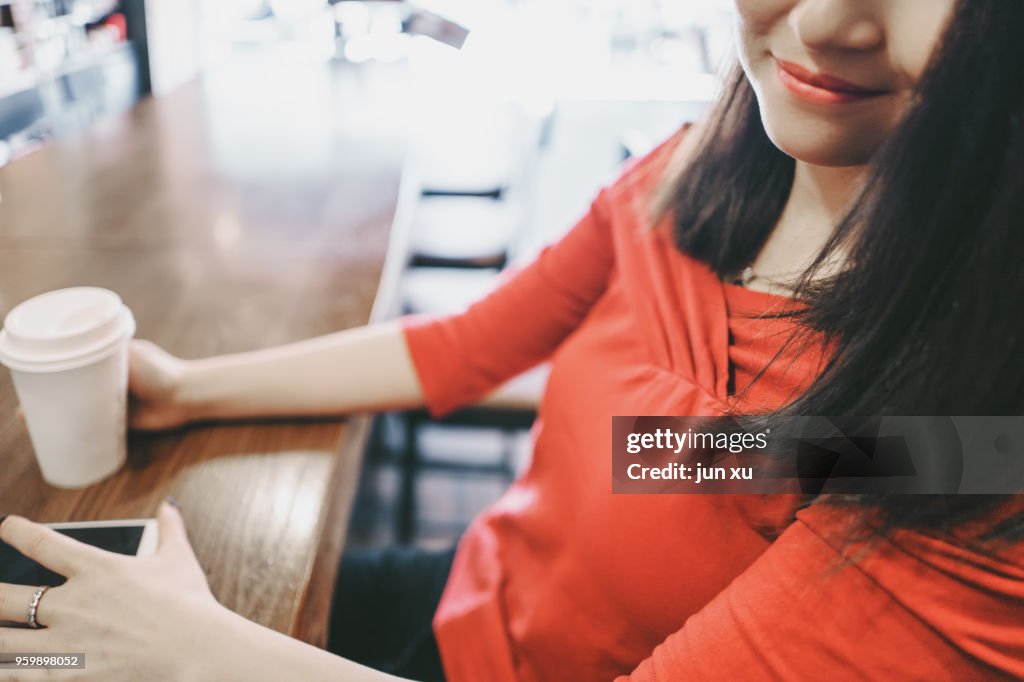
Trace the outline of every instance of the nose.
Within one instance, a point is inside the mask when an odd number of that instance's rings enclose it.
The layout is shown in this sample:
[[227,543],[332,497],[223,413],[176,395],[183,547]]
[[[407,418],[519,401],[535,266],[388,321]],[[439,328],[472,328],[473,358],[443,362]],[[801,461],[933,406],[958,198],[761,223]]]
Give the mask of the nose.
[[866,51],[878,48],[885,43],[885,34],[882,23],[874,8],[875,3],[863,0],[802,0],[794,5],[789,14],[789,22],[799,40],[810,49],[818,50],[839,49]]

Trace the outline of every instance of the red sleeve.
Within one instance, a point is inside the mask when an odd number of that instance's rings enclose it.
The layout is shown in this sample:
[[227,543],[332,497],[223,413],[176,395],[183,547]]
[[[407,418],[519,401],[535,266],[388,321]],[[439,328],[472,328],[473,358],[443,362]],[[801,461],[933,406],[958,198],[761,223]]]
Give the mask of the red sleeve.
[[610,188],[601,192],[584,218],[561,240],[543,250],[534,262],[513,275],[489,295],[460,314],[438,318],[412,316],[402,319],[405,337],[431,413],[438,417],[460,406],[473,402],[514,376],[547,359],[556,348],[581,322],[607,286],[614,262],[612,214],[622,188],[654,185],[689,128],[685,126],[643,159],[630,164],[623,176]]
[[405,336],[430,411],[437,416],[479,398],[508,379],[545,360],[568,334],[580,324],[586,314],[605,289],[613,261],[612,241],[602,204],[603,193],[594,203],[590,212],[560,241],[544,249],[532,263],[514,274],[490,294],[461,313],[439,318],[413,316],[402,319]]
[[1020,564],[974,553],[910,532],[869,545],[853,543],[842,528],[851,513],[825,509],[812,511],[786,531],[762,557],[677,632],[666,639],[633,673],[616,682],[654,682],[710,680],[1001,680],[1024,679],[1024,571]]

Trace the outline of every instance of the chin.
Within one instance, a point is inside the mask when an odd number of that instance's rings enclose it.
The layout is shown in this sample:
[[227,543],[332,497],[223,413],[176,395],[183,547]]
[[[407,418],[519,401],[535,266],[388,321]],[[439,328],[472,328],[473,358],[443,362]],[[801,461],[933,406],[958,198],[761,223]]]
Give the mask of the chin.
[[779,149],[795,159],[812,165],[831,167],[846,167],[867,165],[883,140],[878,138],[877,131],[865,130],[859,126],[845,126],[836,121],[822,121],[799,116],[780,116],[781,120],[763,113],[762,118],[768,136]]
[[826,139],[816,139],[803,137],[798,139],[791,139],[784,136],[779,139],[770,135],[773,142],[784,153],[797,160],[814,166],[831,167],[853,167],[864,166],[870,163],[872,156],[871,152],[839,143]]
[[882,105],[869,109],[830,112],[795,103],[783,92],[777,92],[770,88],[758,88],[758,97],[763,125],[770,139],[781,151],[798,160],[812,165],[832,167],[862,166],[868,164],[885,139],[885,134],[895,126],[892,106]]

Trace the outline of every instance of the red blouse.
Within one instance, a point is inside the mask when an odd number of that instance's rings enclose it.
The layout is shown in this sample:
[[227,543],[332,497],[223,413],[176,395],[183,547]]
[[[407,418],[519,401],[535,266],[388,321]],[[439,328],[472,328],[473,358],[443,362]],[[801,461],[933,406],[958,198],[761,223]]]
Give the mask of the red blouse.
[[866,550],[856,564],[842,559],[860,548],[850,540],[856,512],[816,505],[798,513],[790,495],[612,495],[611,490],[611,416],[616,415],[713,415],[732,405],[751,410],[782,405],[820,372],[823,350],[784,353],[749,390],[743,391],[793,331],[791,321],[758,318],[759,313],[790,304],[788,300],[723,284],[706,266],[678,252],[667,229],[651,230],[651,195],[682,137],[682,131],[599,195],[591,210],[571,232],[486,298],[454,317],[405,319],[406,338],[431,411],[439,415],[479,397],[521,371],[550,358],[553,368],[539,411],[531,466],[500,500],[476,519],[462,540],[433,625],[450,682],[637,680],[886,679],[958,680],[1024,678],[1024,551],[1019,545],[991,555],[969,551],[919,533],[899,532]]

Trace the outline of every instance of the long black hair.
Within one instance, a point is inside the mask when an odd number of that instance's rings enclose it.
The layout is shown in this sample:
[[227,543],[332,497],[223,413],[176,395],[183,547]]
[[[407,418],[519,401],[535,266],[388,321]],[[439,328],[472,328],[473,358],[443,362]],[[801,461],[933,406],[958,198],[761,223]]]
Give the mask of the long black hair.
[[[795,294],[808,304],[796,313],[803,328],[820,333],[835,352],[809,389],[777,414],[792,415],[1024,415],[1024,47],[1024,3],[1020,0],[960,0],[904,118],[873,157],[866,181],[819,256],[798,281]],[[795,161],[774,146],[764,129],[753,87],[738,67],[728,82],[694,158],[671,182],[667,195],[679,248],[706,263],[724,278],[753,262],[780,216],[794,179]],[[980,517],[1008,499],[997,496],[857,497],[832,502],[869,504],[883,512],[889,525],[937,528]],[[993,531],[1001,537],[1024,537],[1024,518],[1011,518]],[[824,275],[826,263],[842,252],[845,266],[839,274]]]

